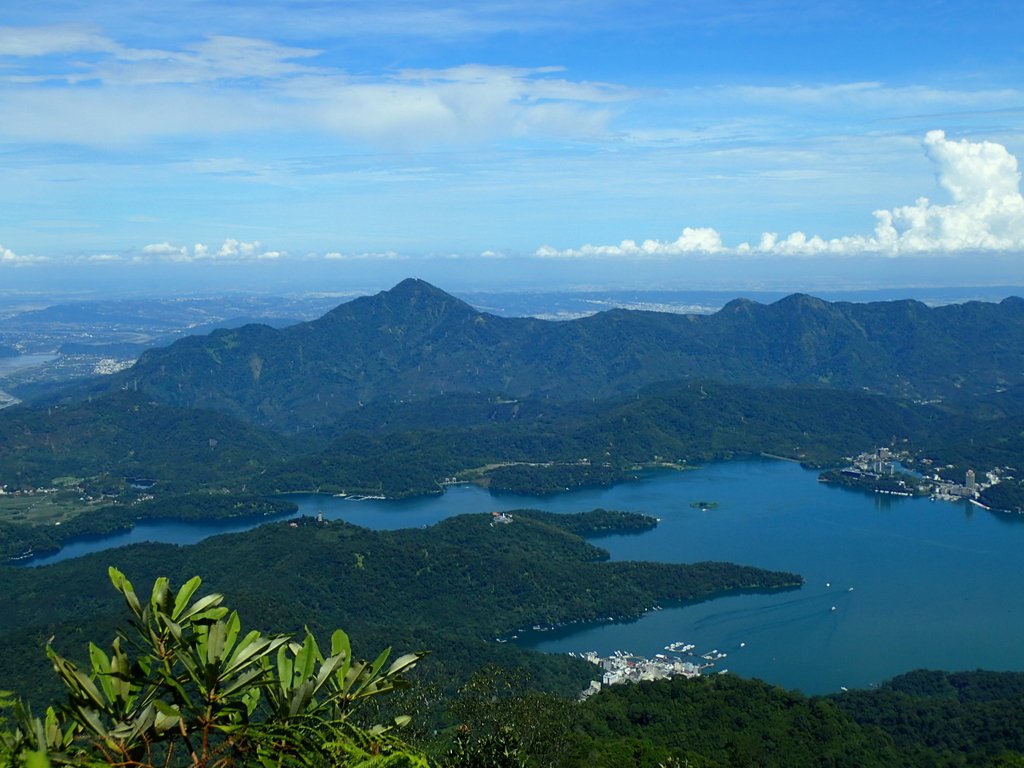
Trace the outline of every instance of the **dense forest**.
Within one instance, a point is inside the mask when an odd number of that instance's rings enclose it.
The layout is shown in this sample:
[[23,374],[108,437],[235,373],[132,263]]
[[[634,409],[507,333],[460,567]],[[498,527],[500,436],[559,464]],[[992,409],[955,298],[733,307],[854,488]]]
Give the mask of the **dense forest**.
[[491,316],[422,281],[407,279],[390,290],[342,304],[319,319],[277,330],[258,324],[184,339],[166,348],[145,352],[134,368],[98,383],[93,392],[134,388],[168,404],[221,411],[282,432],[306,431],[332,423],[344,412],[373,401],[420,400],[450,392],[498,392],[510,397],[561,400],[605,399],[635,392],[647,385],[697,376],[761,387],[814,386],[853,391],[868,390],[897,397],[923,399],[992,393],[1016,383],[1024,362],[1024,300],[1012,298],[997,304],[975,302],[931,308],[919,302],[832,303],[796,294],[769,305],[736,299],[711,316],[613,310],[576,320],[560,322]]
[[[798,575],[720,563],[673,564],[607,561],[608,553],[580,537],[652,527],[651,517],[599,510],[579,516],[511,512],[514,523],[494,526],[488,513],[451,518],[427,529],[372,531],[338,521],[320,525],[308,518],[295,527],[283,521],[240,534],[218,536],[189,547],[137,545],[116,550],[117,567],[141,580],[167,575],[178,582],[200,572],[211,588],[234,596],[233,603],[253,621],[292,632],[307,626],[318,632],[341,626],[365,643],[435,651],[425,672],[449,690],[487,659],[533,668],[539,684],[566,694],[577,694],[589,681],[588,665],[573,659],[530,653],[510,643],[494,643],[527,626],[637,617],[660,602],[699,600],[727,590],[794,588],[803,582]],[[19,691],[31,694],[47,663],[37,652],[38,639],[56,635],[55,644],[66,653],[89,625],[111,628],[117,617],[117,601],[102,599],[106,568],[112,554],[100,553],[41,568],[0,568],[0,640],[11,652],[0,659],[0,680]]]
[[[967,468],[1024,466],[1024,414],[1017,413],[1018,400],[1002,398],[998,409],[977,407],[970,413],[947,406],[914,404],[865,393],[799,388],[765,389],[700,380],[653,386],[628,398],[567,403],[457,393],[415,403],[376,403],[345,414],[329,428],[295,439],[259,429],[219,413],[194,411],[160,404],[137,392],[121,392],[76,403],[6,409],[0,416],[0,487],[8,492],[53,490],[55,500],[66,499],[61,532],[15,510],[2,518],[4,556],[17,557],[30,548],[40,554],[75,536],[104,533],[180,510],[180,517],[231,515],[238,501],[224,501],[223,496],[246,498],[252,514],[263,514],[252,497],[304,491],[401,496],[440,493],[449,479],[481,483],[495,490],[550,493],[587,485],[607,485],[627,479],[646,467],[685,467],[741,455],[781,455],[814,466],[837,466],[864,449],[886,444],[928,463],[931,471],[959,481]],[[1017,508],[1013,479],[985,491],[985,502],[1000,509]]]

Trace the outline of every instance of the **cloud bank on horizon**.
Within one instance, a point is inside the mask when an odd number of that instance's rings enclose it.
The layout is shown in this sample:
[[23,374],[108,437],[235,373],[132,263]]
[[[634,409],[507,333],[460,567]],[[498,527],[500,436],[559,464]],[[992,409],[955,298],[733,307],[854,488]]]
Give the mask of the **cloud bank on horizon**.
[[[854,234],[831,238],[795,231],[781,238],[776,232],[764,232],[758,242],[727,246],[718,230],[708,227],[685,227],[677,240],[625,240],[616,245],[590,245],[560,250],[544,245],[533,254],[542,259],[612,259],[743,256],[796,257],[874,255],[891,257],[1024,250],[1024,203],[1018,159],[1003,146],[993,142],[948,139],[943,130],[930,130],[922,141],[927,155],[935,165],[938,181],[952,199],[949,204],[939,204],[921,196],[913,204],[873,211],[876,224],[872,235]],[[164,242],[147,244],[135,253],[93,255],[85,260],[96,262],[240,263],[288,258],[287,252],[265,248],[259,241],[244,242],[228,237],[218,248],[202,243],[186,246]],[[348,254],[333,250],[323,254],[309,253],[297,258],[308,260],[395,259],[403,257],[394,252]],[[52,261],[44,257],[18,255],[0,244],[0,264],[27,265]],[[501,258],[496,251],[484,251],[481,258]]]
[[625,240],[616,245],[585,245],[578,248],[560,250],[544,245],[535,254],[545,258],[616,258],[745,255],[796,257],[867,254],[893,257],[905,255],[935,255],[985,251],[1008,252],[1024,250],[1024,197],[1020,192],[1021,174],[1016,157],[999,143],[948,139],[942,130],[930,130],[924,138],[925,153],[936,164],[939,183],[951,195],[952,203],[942,205],[920,196],[914,204],[873,211],[876,222],[873,235],[856,234],[830,238],[795,231],[782,238],[775,232],[765,232],[756,244],[744,242],[734,247],[726,246],[720,233],[710,227],[685,227],[677,240]]

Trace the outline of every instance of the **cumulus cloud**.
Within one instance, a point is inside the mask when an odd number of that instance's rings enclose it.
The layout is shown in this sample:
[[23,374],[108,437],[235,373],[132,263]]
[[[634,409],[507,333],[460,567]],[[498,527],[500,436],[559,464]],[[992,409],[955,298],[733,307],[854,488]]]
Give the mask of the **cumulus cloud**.
[[143,247],[143,253],[152,255],[163,256],[178,256],[187,257],[188,253],[187,248],[174,246],[167,241],[155,244],[149,244]]
[[287,255],[282,251],[265,249],[259,241],[244,242],[233,238],[227,238],[220,247],[215,250],[205,243],[197,243],[191,247],[174,245],[167,241],[143,246],[142,253],[147,257],[152,257],[158,260],[177,262],[206,262],[215,261],[228,263],[275,260]]
[[680,255],[754,255],[797,256],[872,254],[887,256],[920,255],[981,251],[1000,252],[1024,250],[1024,197],[1020,192],[1021,174],[1016,157],[998,143],[948,139],[942,130],[927,132],[923,142],[926,154],[936,166],[939,184],[950,194],[951,203],[938,205],[926,197],[919,198],[915,204],[873,211],[876,222],[873,234],[857,234],[827,238],[798,231],[782,236],[774,232],[764,232],[757,244],[743,243],[733,248],[725,246],[719,233],[711,228],[685,228],[676,241],[645,240],[641,245],[629,239],[617,245],[586,245],[575,249],[559,250],[545,245],[535,253],[540,257],[668,257]]
[[20,266],[47,261],[45,257],[29,255],[20,255],[0,244],[0,265]]
[[546,258],[561,257],[659,257],[689,254],[719,254],[727,251],[718,232],[711,228],[694,228],[686,227],[675,241],[669,242],[651,239],[646,240],[639,244],[633,240],[625,240],[617,245],[585,245],[578,249],[559,250],[543,245],[535,254]]
[[[234,261],[239,260],[250,260],[254,258],[263,258],[263,253],[259,241],[247,242],[242,242],[232,238],[228,238],[214,255],[214,258]],[[270,252],[268,258],[276,258],[280,254],[277,252]]]

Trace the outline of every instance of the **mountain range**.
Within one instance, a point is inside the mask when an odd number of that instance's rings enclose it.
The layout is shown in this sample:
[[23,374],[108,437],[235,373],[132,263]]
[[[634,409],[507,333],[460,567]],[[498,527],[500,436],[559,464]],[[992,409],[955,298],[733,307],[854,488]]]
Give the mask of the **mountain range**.
[[172,405],[225,412],[250,423],[284,432],[300,432],[329,424],[344,412],[375,401],[403,402],[456,392],[574,401],[620,396],[657,383],[695,377],[759,386],[812,386],[867,391],[896,397],[928,400],[989,395],[1019,384],[1024,366],[1024,299],[931,307],[911,300],[867,303],[828,302],[799,293],[767,305],[744,299],[734,300],[712,315],[693,315],[617,309],[570,321],[501,317],[483,312],[421,280],[407,279],[388,291],[344,303],[315,320],[277,329],[257,324],[185,338],[165,348],[146,351],[131,370],[105,379],[92,390],[133,389]]

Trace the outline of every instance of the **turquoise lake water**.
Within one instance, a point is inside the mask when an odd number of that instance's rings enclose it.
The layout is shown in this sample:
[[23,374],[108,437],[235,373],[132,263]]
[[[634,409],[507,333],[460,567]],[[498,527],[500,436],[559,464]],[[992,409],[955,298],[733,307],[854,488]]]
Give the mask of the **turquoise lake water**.
[[[802,589],[772,594],[741,594],[684,606],[666,606],[633,622],[610,622],[550,631],[522,633],[517,642],[546,652],[597,651],[606,655],[618,649],[650,656],[672,641],[695,643],[701,653],[715,648],[728,654],[716,667],[814,694],[870,685],[914,668],[1024,670],[1024,599],[1021,595],[1024,518],[991,513],[968,504],[876,496],[818,484],[817,473],[783,461],[743,460],[709,465],[696,471],[652,473],[641,480],[604,489],[588,489],[544,497],[495,495],[474,486],[452,487],[444,496],[394,501],[357,501],[314,495],[294,496],[302,514],[317,514],[379,529],[426,526],[454,514],[533,507],[558,512],[577,512],[599,507],[641,512],[662,518],[658,528],[646,534],[595,539],[613,558],[675,562],[721,560],[797,572],[807,580]],[[246,529],[257,521],[235,521],[229,524],[144,523],[126,535],[72,544],[55,557],[36,561],[41,564],[122,544],[151,540],[190,544],[212,534]],[[689,507],[695,500],[717,501],[718,508],[706,511]]]

